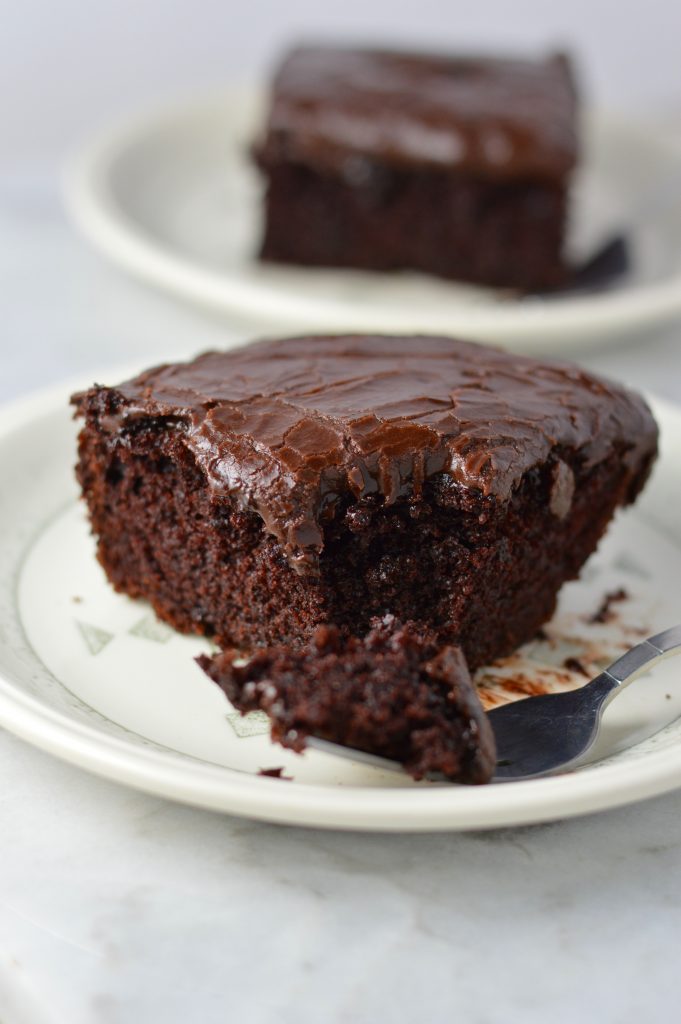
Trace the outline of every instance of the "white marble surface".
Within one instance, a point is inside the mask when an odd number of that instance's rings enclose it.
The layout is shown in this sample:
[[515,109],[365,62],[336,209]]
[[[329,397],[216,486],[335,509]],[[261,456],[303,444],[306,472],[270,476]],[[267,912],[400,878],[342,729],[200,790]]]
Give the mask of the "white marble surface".
[[[626,809],[553,825],[472,835],[404,836],[327,833],[268,826],[183,808],[94,779],[0,732],[0,814],[2,845],[0,880],[0,1021],[4,1024],[112,1024],[214,1022],[369,1024],[375,1021],[484,1024],[562,1024],[578,1020],[610,1024],[676,1018],[676,954],[681,923],[681,792]],[[0,400],[11,399],[36,386],[139,357],[140,363],[218,343],[234,331],[128,281],[87,250],[65,225],[51,175],[28,167],[0,177]],[[681,329],[619,349],[597,350],[582,362],[681,401]]]

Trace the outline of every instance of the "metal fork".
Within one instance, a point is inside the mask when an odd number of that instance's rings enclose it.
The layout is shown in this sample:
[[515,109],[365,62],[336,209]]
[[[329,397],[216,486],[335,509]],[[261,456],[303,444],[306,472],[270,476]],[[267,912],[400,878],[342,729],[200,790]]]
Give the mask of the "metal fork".
[[[660,661],[681,651],[681,624],[644,640],[619,658],[590,682],[575,690],[523,699],[492,710],[489,717],[495,736],[497,751],[497,765],[493,782],[507,782],[536,778],[571,768],[582,760],[595,743],[605,707],[629,684]],[[378,767],[401,771],[402,767],[397,762],[310,736],[307,744],[314,749]]]
[[681,624],[647,639],[625,653],[589,683],[573,691],[524,699],[492,710],[489,715],[497,746],[497,764],[494,781],[510,781],[534,778],[571,767],[582,760],[595,743],[604,711],[608,704],[633,681],[660,661],[681,651]]

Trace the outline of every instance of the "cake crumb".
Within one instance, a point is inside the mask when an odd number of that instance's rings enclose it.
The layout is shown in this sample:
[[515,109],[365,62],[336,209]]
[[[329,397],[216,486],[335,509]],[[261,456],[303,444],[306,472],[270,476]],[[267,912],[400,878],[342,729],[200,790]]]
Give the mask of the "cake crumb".
[[624,588],[620,588],[614,591],[607,593],[597,611],[587,620],[592,623],[606,623],[611,621],[614,615],[611,605],[629,599],[629,594]]
[[571,655],[564,660],[563,664],[566,669],[577,672],[588,677],[590,674],[582,662],[577,658]]
[[293,781],[292,777],[283,774],[285,768],[281,767],[274,767],[272,768],[262,768],[258,770],[258,776],[280,779],[284,781]]

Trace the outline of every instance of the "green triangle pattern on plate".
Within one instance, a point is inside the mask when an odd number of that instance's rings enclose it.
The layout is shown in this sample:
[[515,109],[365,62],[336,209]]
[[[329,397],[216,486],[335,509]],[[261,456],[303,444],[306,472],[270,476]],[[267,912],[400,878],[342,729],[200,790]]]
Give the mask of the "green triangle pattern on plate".
[[238,738],[245,738],[260,735],[268,733],[270,725],[268,717],[263,711],[254,711],[244,715],[239,712],[230,713],[226,717]]
[[129,629],[128,634],[158,643],[167,643],[174,634],[174,631],[168,626],[157,619],[153,614],[149,614],[139,621]]
[[90,653],[94,656],[98,655],[114,638],[114,635],[96,626],[75,619],[79,631]]

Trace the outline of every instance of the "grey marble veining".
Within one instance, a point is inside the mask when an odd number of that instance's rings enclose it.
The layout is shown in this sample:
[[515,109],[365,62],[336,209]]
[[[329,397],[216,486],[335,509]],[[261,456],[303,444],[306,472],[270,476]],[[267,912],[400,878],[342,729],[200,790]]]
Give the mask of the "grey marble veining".
[[5,735],[0,746],[4,848],[0,900],[0,1020],[5,998],[36,1005],[27,1020],[39,1022],[218,1021],[288,1022],[473,1021],[571,1022],[577,1019],[613,1021],[660,1019],[653,1011],[672,1005],[676,984],[670,961],[681,922],[681,793],[594,817],[550,825],[465,835],[399,836],[320,832],[256,824],[180,807],[93,779]]

